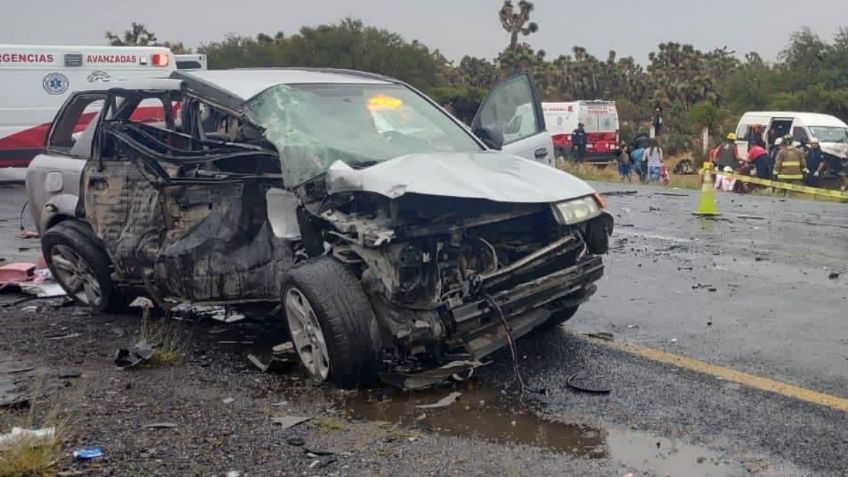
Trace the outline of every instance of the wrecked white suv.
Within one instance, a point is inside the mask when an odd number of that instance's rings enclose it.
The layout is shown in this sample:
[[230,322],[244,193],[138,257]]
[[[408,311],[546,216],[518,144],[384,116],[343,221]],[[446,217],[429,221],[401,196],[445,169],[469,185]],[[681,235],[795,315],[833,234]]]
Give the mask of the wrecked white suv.
[[[600,198],[588,184],[547,164],[553,154],[535,88],[529,75],[515,75],[499,85],[481,107],[471,131],[411,86],[384,76],[341,70],[277,69],[180,72],[150,88],[109,90],[87,136],[67,137],[67,150],[47,148],[55,161],[87,139],[92,146],[81,173],[78,205],[74,213],[43,221],[43,252],[55,277],[71,295],[102,310],[118,310],[132,294],[144,294],[166,308],[182,302],[268,308],[284,319],[303,364],[313,377],[345,387],[368,385],[380,380],[406,387],[423,386],[479,365],[479,360],[535,328],[565,322],[595,290],[613,221]],[[137,110],[156,106],[160,112],[156,121],[134,120]],[[522,127],[514,126],[517,110],[528,111],[521,117]],[[28,190],[39,190],[38,176],[34,174]]]

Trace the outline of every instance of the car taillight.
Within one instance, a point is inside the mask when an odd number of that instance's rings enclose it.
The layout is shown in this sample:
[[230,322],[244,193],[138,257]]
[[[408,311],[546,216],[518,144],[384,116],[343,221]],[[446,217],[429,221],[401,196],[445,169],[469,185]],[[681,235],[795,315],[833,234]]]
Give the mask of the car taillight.
[[151,56],[151,62],[153,66],[163,67],[169,65],[169,58],[167,54],[161,53],[156,53]]

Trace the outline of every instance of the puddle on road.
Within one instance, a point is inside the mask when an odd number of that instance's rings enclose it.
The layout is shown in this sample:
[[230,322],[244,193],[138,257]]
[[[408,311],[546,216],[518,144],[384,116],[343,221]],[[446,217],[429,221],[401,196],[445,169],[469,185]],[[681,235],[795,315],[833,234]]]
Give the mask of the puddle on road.
[[[618,429],[606,429],[547,420],[534,413],[514,396],[504,396],[494,388],[472,382],[454,389],[440,389],[417,392],[404,392],[392,389],[345,394],[338,397],[336,403],[351,418],[386,422],[445,435],[474,438],[501,444],[528,445],[585,458],[608,458],[620,462],[633,469],[663,475],[680,475],[709,477],[739,474],[745,470],[714,451],[641,432]],[[463,392],[457,401],[445,408],[423,409],[415,406],[433,404],[453,391]]]

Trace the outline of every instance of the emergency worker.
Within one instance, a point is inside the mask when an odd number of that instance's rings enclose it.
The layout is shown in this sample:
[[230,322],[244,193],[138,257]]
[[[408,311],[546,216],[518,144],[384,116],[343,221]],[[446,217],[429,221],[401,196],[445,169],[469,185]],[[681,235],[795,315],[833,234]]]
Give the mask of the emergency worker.
[[732,132],[727,134],[724,142],[720,145],[716,154],[716,162],[720,169],[723,170],[728,167],[734,170],[738,168],[738,151],[735,143],[736,137],[735,133]]
[[586,135],[584,127],[584,123],[580,122],[577,128],[573,130],[571,137],[572,143],[572,152],[577,151],[576,157],[578,162],[582,162],[585,155],[586,147]]
[[820,187],[821,181],[821,175],[825,170],[827,166],[827,162],[820,147],[818,138],[812,138],[809,145],[809,148],[806,154],[806,167],[809,171],[805,178],[805,183],[812,187]]
[[804,153],[792,144],[792,138],[789,134],[783,137],[782,143],[775,159],[774,172],[775,179],[780,181],[794,183],[799,183],[805,178],[803,174],[807,171]]

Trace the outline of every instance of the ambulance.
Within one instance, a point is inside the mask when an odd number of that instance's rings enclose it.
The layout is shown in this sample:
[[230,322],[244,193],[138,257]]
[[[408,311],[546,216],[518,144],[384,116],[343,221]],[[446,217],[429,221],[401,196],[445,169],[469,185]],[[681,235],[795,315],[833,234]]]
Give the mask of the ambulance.
[[[167,47],[119,47],[22,45],[0,44],[0,174],[6,168],[25,168],[33,157],[42,149],[51,121],[72,91],[114,87],[116,82],[145,78],[167,78],[176,68],[175,57]],[[77,128],[81,132],[96,113],[93,109],[89,114],[83,115]]]
[[613,160],[618,155],[620,139],[619,119],[616,106],[614,101],[596,100],[582,100],[569,102],[552,102],[542,103],[543,112],[547,129],[552,137],[557,156],[571,157],[572,142],[571,133],[578,127],[578,123],[583,123],[586,134],[586,152],[584,160],[591,162],[604,162]]

